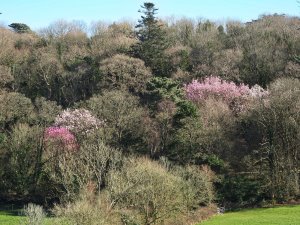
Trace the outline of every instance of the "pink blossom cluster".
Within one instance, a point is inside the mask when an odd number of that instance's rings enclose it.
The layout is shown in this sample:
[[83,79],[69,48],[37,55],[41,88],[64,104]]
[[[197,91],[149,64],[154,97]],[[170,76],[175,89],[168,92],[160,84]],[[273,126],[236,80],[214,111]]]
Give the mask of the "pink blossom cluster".
[[240,97],[249,93],[249,88],[248,86],[243,84],[239,85],[237,85],[233,82],[229,82],[221,79],[218,77],[214,77],[213,76],[205,78],[203,82],[199,82],[198,80],[193,80],[192,83],[185,85],[184,89],[185,89],[188,100],[189,99],[195,102],[201,101],[206,99],[209,97],[219,97],[228,102],[229,102],[235,98]]
[[190,84],[185,85],[184,88],[187,98],[194,102],[200,102],[210,97],[222,98],[226,102],[230,103],[235,99],[242,97],[250,97],[250,96],[255,98],[260,97],[267,95],[266,91],[258,85],[256,85],[250,89],[248,85],[242,84],[238,85],[233,82],[225,81],[218,77],[211,76],[206,78],[201,82],[197,80],[193,80]]
[[45,129],[44,135],[46,144],[54,143],[62,145],[62,147],[66,147],[67,149],[72,150],[77,148],[77,142],[75,137],[68,129],[64,127],[59,127],[53,126]]
[[86,134],[95,130],[103,126],[104,122],[98,119],[91,114],[89,110],[83,109],[78,109],[72,110],[69,109],[65,110],[59,115],[55,118],[55,124],[53,125],[60,127],[64,127],[71,131],[72,132],[77,135],[81,135]]

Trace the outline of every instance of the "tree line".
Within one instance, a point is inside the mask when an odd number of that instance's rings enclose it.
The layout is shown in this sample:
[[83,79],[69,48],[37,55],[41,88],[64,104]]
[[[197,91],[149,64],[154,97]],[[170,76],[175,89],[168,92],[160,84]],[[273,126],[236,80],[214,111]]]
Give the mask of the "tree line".
[[[153,3],[144,3],[141,7],[141,18],[136,25],[124,21],[111,24],[100,22],[94,25],[92,34],[88,35],[82,23],[58,21],[35,33],[25,24],[15,23],[10,25],[11,29],[0,27],[0,199],[7,201],[33,202],[46,204],[73,202],[73,212],[62,207],[57,210],[72,219],[79,218],[76,210],[96,195],[106,199],[111,209],[118,209],[121,214],[112,218],[127,224],[141,223],[151,224],[169,220],[173,213],[194,211],[213,202],[231,207],[258,205],[267,202],[283,202],[299,199],[300,141],[300,47],[299,18],[276,14],[263,16],[252,22],[227,21],[223,26],[208,20],[195,21],[187,18],[161,21],[156,15],[157,9]],[[94,209],[102,210],[103,215],[108,213],[98,202]],[[86,219],[93,219],[96,213]]]

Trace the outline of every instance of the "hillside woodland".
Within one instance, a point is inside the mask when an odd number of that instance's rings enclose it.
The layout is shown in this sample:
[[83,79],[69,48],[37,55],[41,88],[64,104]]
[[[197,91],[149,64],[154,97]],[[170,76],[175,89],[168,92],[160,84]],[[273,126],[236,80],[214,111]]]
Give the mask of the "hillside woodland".
[[88,31],[83,23],[77,22],[58,21],[36,32],[30,30],[29,26],[19,23],[0,28],[0,196],[2,202],[36,203],[52,210],[55,215],[64,217],[72,224],[183,224],[211,203],[228,208],[258,206],[267,203],[281,203],[299,199],[300,139],[300,18],[283,15],[265,15],[251,22],[228,21],[222,25],[206,20],[195,20],[184,18],[160,20],[157,16],[158,10],[153,3],[145,3],[140,7],[141,17],[137,23],[122,21],[110,24],[103,22],[95,23]]

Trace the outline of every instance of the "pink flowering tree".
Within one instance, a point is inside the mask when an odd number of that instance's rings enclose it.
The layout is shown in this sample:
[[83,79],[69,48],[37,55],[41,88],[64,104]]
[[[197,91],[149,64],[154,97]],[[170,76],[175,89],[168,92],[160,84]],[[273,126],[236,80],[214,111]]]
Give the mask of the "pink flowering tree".
[[248,94],[250,90],[250,89],[247,85],[241,84],[242,85],[237,85],[233,82],[229,82],[221,79],[218,77],[214,77],[213,76],[205,78],[203,82],[201,82],[197,80],[193,80],[191,83],[184,86],[185,91],[188,99],[195,102],[200,102],[210,97],[222,98],[225,102],[230,102],[234,99]]
[[98,119],[91,114],[89,110],[83,109],[78,109],[72,110],[68,109],[66,110],[65,110],[55,118],[55,121],[54,125],[58,127],[64,127],[66,128],[73,133],[77,135],[85,135],[92,132],[96,130],[104,125],[104,122]]
[[64,148],[68,150],[73,150],[77,149],[77,142],[75,137],[68,129],[64,127],[59,127],[53,126],[45,129],[44,136],[45,141],[46,145],[46,148],[49,148],[50,146],[55,147],[60,147]]
[[194,80],[190,83],[185,85],[184,88],[187,98],[192,101],[196,103],[201,103],[210,98],[222,99],[226,103],[231,106],[234,111],[244,111],[247,104],[253,100],[260,98],[264,98],[264,97],[268,96],[268,92],[258,85],[256,85],[251,88],[247,85],[243,84],[238,85],[233,82],[227,81],[222,79],[218,77],[211,76],[206,78],[202,81]]

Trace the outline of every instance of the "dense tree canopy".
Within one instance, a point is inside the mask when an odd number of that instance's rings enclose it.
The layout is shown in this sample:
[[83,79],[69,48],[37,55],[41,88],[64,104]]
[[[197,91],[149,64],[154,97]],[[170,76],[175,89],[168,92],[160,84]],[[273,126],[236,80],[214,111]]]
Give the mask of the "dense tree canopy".
[[63,203],[56,207],[57,215],[62,215],[69,221],[91,224],[95,221],[105,221],[101,224],[176,224],[183,224],[203,206],[207,206],[212,202],[230,207],[238,207],[296,200],[300,197],[299,185],[300,157],[299,146],[300,116],[300,45],[300,18],[281,15],[266,15],[248,23],[229,21],[223,25],[207,20],[177,19],[163,20],[158,17],[158,8],[152,3],[146,2],[141,7],[141,18],[136,25],[123,21],[111,24],[100,22],[93,24],[92,31],[87,33],[87,26],[77,21],[58,21],[35,33],[25,24],[10,24],[11,29],[0,27],[0,201],[37,202],[51,207],[53,203]]

